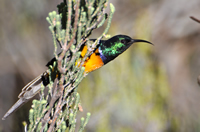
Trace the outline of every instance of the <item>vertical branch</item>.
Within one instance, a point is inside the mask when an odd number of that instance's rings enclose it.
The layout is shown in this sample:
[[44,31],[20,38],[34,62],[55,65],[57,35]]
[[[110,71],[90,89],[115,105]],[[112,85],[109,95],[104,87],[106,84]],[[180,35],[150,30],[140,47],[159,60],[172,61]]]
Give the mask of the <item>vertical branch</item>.
[[[69,131],[75,131],[76,121],[76,116],[79,110],[80,102],[80,97],[78,92],[77,94],[77,87],[85,76],[84,74],[85,68],[82,66],[87,58],[91,55],[100,40],[107,32],[110,26],[111,21],[114,10],[114,6],[110,4],[111,10],[107,26],[103,34],[97,38],[96,42],[90,43],[88,38],[94,29],[98,28],[103,25],[103,24],[107,18],[107,14],[105,12],[107,5],[107,0],[102,0],[98,1],[92,0],[91,1],[85,0],[85,3],[78,0],[63,0],[63,2],[58,5],[59,15],[54,11],[50,13],[48,18],[47,16],[47,20],[50,24],[49,28],[51,32],[53,37],[55,59],[53,59],[53,64],[50,64],[49,69],[47,73],[49,76],[49,83],[47,86],[49,89],[48,94],[44,97],[45,96],[42,89],[42,101],[35,101],[34,106],[30,111],[30,119],[29,131],[54,131],[65,131],[69,126]],[[81,126],[79,130],[81,132],[84,128],[88,122],[91,113],[87,113],[86,120],[83,117],[81,120]],[[84,56],[80,56],[81,54],[80,48],[83,46],[87,46],[88,51]],[[57,55],[57,44],[56,42],[60,43],[62,52]]]
[[[58,68],[60,72],[60,73],[65,74],[65,70],[66,71],[63,67],[62,69],[62,61],[66,53],[73,43],[76,36],[77,25],[79,16],[79,11],[78,13],[79,7],[79,2],[81,1],[77,0],[77,3],[75,13],[76,11],[75,15],[75,19],[74,28],[72,36],[73,36],[70,41],[68,45],[67,46],[67,41],[65,41],[65,43],[62,48],[63,50],[61,54],[58,58]],[[68,28],[69,24],[71,21],[69,21],[67,27]],[[68,14],[68,19],[71,20],[69,17],[70,17]],[[66,35],[66,39],[67,37],[69,35]],[[65,32],[67,33],[70,31]],[[70,29],[66,29],[68,30]]]
[[68,36],[71,24],[71,20],[72,8],[72,0],[68,0],[68,15],[66,28],[66,32],[65,41],[65,45],[67,45],[67,41],[69,38],[69,36]]

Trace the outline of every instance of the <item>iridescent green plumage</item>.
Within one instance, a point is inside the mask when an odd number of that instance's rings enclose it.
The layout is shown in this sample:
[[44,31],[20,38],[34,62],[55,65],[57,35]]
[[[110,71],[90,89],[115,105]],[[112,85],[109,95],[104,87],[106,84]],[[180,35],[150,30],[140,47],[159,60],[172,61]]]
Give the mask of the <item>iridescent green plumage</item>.
[[130,38],[129,36],[123,35],[117,35],[105,41],[100,43],[99,48],[99,52],[102,59],[104,63],[105,64],[114,59],[119,55],[129,48],[133,43],[138,42],[143,42],[153,44],[149,42],[144,40],[134,39]]

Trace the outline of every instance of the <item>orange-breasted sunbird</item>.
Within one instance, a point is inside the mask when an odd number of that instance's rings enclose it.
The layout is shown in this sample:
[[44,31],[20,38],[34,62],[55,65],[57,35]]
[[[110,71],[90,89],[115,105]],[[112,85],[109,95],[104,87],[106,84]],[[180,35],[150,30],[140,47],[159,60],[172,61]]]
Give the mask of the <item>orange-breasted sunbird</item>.
[[[83,65],[85,68],[85,73],[88,73],[98,69],[114,59],[121,54],[126,50],[134,43],[139,42],[143,42],[151,44],[153,43],[144,40],[138,39],[132,39],[131,37],[124,35],[117,35],[107,40],[100,40],[99,43],[94,51],[85,61]],[[8,111],[4,116],[2,119],[4,120],[6,118],[12,113],[25,103],[32,98],[40,91],[42,82],[45,86],[50,82],[46,83],[46,81],[44,84],[44,80],[43,78],[44,76],[48,77],[48,70],[43,73],[30,82],[25,86],[24,87],[18,97],[19,99]],[[87,47],[85,44],[81,51],[81,58],[82,56],[83,58],[87,51]],[[48,66],[52,60],[55,60],[56,62],[56,59],[52,59],[47,65]]]

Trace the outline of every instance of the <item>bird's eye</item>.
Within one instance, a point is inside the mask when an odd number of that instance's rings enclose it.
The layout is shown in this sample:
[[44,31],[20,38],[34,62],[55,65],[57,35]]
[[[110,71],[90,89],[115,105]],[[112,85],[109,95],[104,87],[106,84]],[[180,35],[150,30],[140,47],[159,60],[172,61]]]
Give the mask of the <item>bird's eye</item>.
[[123,39],[122,38],[121,43],[125,44],[127,42],[125,41],[127,40]]

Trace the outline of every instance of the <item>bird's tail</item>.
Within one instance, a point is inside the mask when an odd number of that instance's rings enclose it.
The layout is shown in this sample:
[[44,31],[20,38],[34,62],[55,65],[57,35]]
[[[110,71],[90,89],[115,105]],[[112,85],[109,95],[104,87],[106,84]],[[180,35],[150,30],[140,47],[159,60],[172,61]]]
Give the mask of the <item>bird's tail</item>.
[[15,111],[21,106],[25,103],[32,98],[40,91],[42,82],[42,75],[43,77],[45,73],[47,75],[48,73],[46,72],[37,77],[25,86],[24,87],[18,97],[19,99],[7,112],[3,117],[2,120],[5,120],[9,115]]

